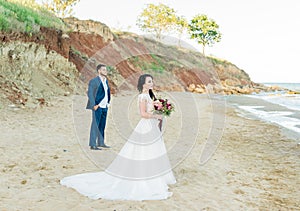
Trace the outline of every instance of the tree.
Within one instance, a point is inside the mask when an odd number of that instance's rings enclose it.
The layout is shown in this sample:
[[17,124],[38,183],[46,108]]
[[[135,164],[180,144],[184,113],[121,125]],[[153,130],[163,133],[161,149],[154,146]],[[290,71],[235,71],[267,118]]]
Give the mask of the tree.
[[81,0],[46,0],[43,2],[43,6],[48,10],[52,12],[58,16],[59,17],[63,18],[67,16],[72,14],[73,10],[73,7]]
[[177,23],[177,18],[175,10],[161,3],[159,5],[149,4],[147,6],[138,17],[137,22],[137,26],[139,26],[141,30],[155,34],[157,39],[161,41],[162,35],[163,33],[172,31]]
[[190,21],[189,28],[189,34],[191,35],[191,39],[195,39],[199,42],[198,43],[202,45],[202,52],[205,56],[205,48],[208,44],[210,46],[212,45],[216,43],[214,42],[220,42],[221,38],[221,34],[219,31],[219,27],[217,23],[214,20],[210,19],[205,15],[197,15]]
[[177,22],[175,28],[175,29],[178,33],[178,40],[179,38],[178,44],[180,48],[181,45],[181,38],[183,34],[188,28],[188,23],[186,19],[182,16],[181,17],[177,17]]

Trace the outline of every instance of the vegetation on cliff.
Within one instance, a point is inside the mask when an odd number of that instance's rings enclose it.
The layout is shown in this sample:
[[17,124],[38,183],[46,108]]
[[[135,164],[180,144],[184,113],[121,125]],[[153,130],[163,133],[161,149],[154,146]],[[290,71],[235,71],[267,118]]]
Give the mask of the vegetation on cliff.
[[37,33],[40,31],[40,27],[44,27],[60,29],[65,29],[66,27],[62,20],[58,18],[44,8],[32,1],[26,6],[22,4],[16,2],[12,2],[4,0],[0,0],[0,31],[13,32],[25,32],[30,34],[33,33]]

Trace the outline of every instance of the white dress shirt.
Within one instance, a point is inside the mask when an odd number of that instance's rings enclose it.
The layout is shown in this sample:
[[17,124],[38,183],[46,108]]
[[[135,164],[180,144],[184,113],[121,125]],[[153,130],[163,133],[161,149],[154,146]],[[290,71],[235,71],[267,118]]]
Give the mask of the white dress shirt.
[[103,77],[99,76],[104,88],[105,94],[104,98],[103,98],[99,104],[98,104],[100,108],[107,108],[108,106],[108,88],[106,80],[106,78],[101,78]]

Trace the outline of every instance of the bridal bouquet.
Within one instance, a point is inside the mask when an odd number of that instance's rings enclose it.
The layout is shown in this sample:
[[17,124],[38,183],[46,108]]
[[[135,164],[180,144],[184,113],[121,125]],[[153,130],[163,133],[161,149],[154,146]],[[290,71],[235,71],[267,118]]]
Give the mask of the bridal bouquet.
[[[154,104],[154,109],[156,113],[161,114],[164,116],[170,116],[171,112],[175,110],[173,109],[175,108],[173,104],[168,101],[168,99],[165,99],[161,98],[159,99],[158,99],[153,102]],[[160,120],[158,126],[160,130],[161,132],[162,130],[162,120]]]
[[156,112],[165,116],[170,116],[171,112],[173,112],[175,107],[174,106],[173,104],[168,101],[168,99],[163,99],[161,98],[154,101],[154,108],[155,112]]

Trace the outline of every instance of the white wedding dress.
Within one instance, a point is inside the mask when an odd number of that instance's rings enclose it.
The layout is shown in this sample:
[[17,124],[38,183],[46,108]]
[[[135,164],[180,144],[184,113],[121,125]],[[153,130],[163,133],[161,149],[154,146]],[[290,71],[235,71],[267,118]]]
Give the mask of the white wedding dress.
[[[142,118],[117,156],[105,171],[100,172],[80,174],[63,178],[60,182],[63,185],[73,188],[82,194],[92,199],[125,200],[158,200],[165,199],[171,196],[173,193],[168,191],[168,184],[175,184],[176,180],[173,174],[167,154],[165,145],[163,140],[162,133],[159,128],[157,119],[148,119]],[[148,94],[140,94],[138,97],[139,102],[143,100],[147,101],[147,112],[153,113],[153,102]]]

